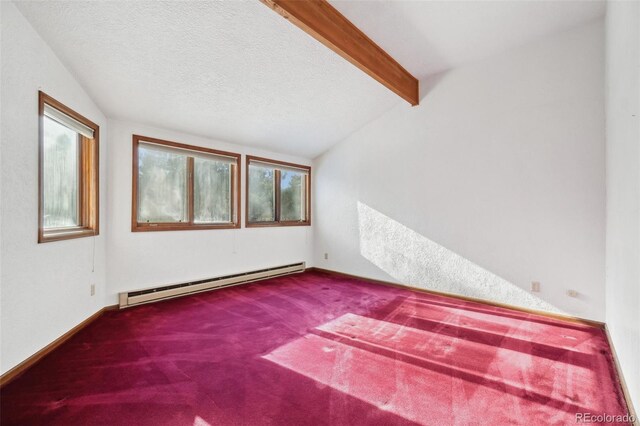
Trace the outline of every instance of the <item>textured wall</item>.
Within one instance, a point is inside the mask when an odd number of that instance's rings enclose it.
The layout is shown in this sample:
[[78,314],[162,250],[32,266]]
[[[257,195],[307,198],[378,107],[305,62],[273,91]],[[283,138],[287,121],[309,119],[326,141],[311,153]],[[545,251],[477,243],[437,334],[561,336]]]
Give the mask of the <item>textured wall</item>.
[[200,146],[224,150],[243,154],[241,166],[242,204],[242,219],[244,224],[245,154],[255,155],[303,164],[309,164],[310,160],[252,149],[241,146],[133,123],[109,120],[109,145],[108,162],[109,166],[108,197],[108,243],[107,250],[109,303],[117,303],[117,292],[159,285],[213,277],[233,273],[303,261],[312,266],[312,228],[307,226],[218,230],[159,232],[131,232],[132,133]]
[[[2,59],[1,92],[1,193],[2,205],[1,228],[2,238],[0,242],[2,294],[1,303],[2,342],[0,371],[4,372],[42,348],[104,306],[105,284],[105,272],[106,128],[106,119],[69,72],[11,2],[1,2],[1,43]],[[101,186],[100,237],[37,244],[38,210],[38,90],[42,90],[100,125],[101,137]],[[90,296],[91,283],[96,283],[96,296]]]
[[[315,160],[315,266],[505,302],[521,306],[559,311],[603,321],[604,317],[604,229],[605,220],[604,135],[604,49],[603,24],[601,20],[513,50],[478,63],[458,68],[425,81],[423,98],[419,107],[401,105],[381,116]],[[541,281],[542,293],[530,294],[530,281]],[[567,297],[567,289],[578,290],[578,298]]]
[[607,211],[606,294],[606,320],[637,411],[640,407],[640,192],[640,2],[613,1],[609,3],[607,15]]

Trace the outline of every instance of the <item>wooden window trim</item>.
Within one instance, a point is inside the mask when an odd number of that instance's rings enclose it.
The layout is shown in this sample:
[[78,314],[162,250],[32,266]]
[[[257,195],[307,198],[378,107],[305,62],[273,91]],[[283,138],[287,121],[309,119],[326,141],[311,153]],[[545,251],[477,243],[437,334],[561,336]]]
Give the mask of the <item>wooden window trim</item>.
[[[254,156],[246,155],[246,170],[245,207],[245,225],[247,228],[270,227],[295,226],[311,226],[311,166],[304,165]],[[274,178],[276,183],[275,188],[275,199],[276,221],[270,222],[249,222],[249,166],[251,161],[261,162],[274,165],[276,169]],[[307,221],[279,221],[280,213],[280,170],[276,168],[278,165],[303,170],[307,172],[306,189],[306,197],[305,204],[307,216]]]
[[[90,120],[43,92],[38,91],[39,140],[38,191],[38,243],[42,243],[94,236],[99,235],[99,126]],[[43,225],[44,205],[43,165],[44,159],[44,111],[45,103],[92,129],[94,133],[94,139],[89,139],[79,134],[79,154],[80,158],[79,167],[79,226],[45,230]]]
[[[241,154],[207,148],[138,135],[134,134],[132,146],[132,205],[131,228],[132,232],[180,231],[191,230],[236,229],[241,227],[240,214],[241,209],[239,192],[241,175]],[[193,201],[194,197],[193,169],[194,165],[193,157],[189,157],[187,165],[188,171],[187,203],[188,215],[188,222],[182,223],[141,223],[137,221],[138,195],[138,147],[141,142],[147,142],[187,150],[235,158],[237,163],[231,166],[231,170],[236,179],[231,179],[231,206],[235,208],[235,216],[232,211],[233,222],[221,224],[198,224],[194,223]]]

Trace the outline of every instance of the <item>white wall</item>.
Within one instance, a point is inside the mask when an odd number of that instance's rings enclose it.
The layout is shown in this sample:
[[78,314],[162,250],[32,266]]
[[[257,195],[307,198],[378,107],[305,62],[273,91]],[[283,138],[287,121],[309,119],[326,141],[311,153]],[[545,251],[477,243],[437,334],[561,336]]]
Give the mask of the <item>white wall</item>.
[[[12,3],[1,2],[1,41],[2,61],[1,84],[1,118],[0,141],[2,154],[0,171],[2,184],[0,197],[2,201],[1,229],[2,237],[0,244],[2,293],[1,306],[2,346],[0,354],[0,371],[3,373],[45,346],[103,307],[105,300],[105,257],[106,145],[107,137],[105,117],[50,49],[23,17]],[[100,151],[101,235],[94,239],[86,238],[41,244],[37,244],[38,212],[38,90],[42,90],[98,124],[102,138]],[[90,297],[90,284],[95,282],[97,294]],[[95,271],[92,270],[95,243]]]
[[108,207],[108,263],[109,303],[117,303],[117,292],[213,277],[227,274],[303,261],[310,267],[312,259],[312,230],[310,226],[218,230],[155,232],[131,232],[132,135],[136,134],[194,145],[224,150],[243,154],[241,167],[242,205],[242,216],[244,226],[245,154],[254,155],[308,165],[310,160],[283,155],[181,133],[128,122],[109,120],[109,180]]
[[[2,297],[2,243],[3,239],[2,234],[3,198],[2,199],[3,191],[2,174],[0,169],[0,375],[4,370],[1,365],[2,351]],[[2,87],[2,68],[3,70],[2,61],[3,52],[2,45],[2,32],[0,27],[0,167],[2,166],[2,132],[3,106],[1,101],[2,97],[1,89]],[[0,7],[0,24],[2,23],[3,9],[4,8]]]
[[[605,177],[604,172],[604,28],[601,20],[513,50],[499,56],[453,70],[422,83],[425,92],[418,108],[400,104],[346,139],[315,160],[315,266],[528,307],[564,312],[597,320],[604,320]],[[542,292],[533,296],[528,290],[532,281],[541,281]],[[568,298],[566,290],[577,289],[580,297]]]
[[607,176],[606,182],[607,194],[606,289],[606,321],[636,409],[640,407],[640,210],[640,2],[610,1],[608,5],[606,22],[607,70],[606,134],[607,138],[606,158]]

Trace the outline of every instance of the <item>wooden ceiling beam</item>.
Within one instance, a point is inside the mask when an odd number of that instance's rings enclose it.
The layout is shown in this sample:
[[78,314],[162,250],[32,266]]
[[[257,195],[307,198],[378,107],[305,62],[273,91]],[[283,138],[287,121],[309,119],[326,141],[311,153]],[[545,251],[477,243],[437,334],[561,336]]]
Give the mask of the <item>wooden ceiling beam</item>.
[[419,102],[419,81],[407,71],[396,61],[325,0],[260,0],[265,4],[369,75],[415,107]]

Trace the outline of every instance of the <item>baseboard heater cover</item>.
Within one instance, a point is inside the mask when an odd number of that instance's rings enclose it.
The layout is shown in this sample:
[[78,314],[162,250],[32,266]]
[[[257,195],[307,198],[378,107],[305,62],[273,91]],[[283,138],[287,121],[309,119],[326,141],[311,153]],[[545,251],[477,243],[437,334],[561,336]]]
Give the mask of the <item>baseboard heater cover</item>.
[[157,301],[215,289],[237,285],[274,277],[296,273],[305,272],[305,262],[257,270],[190,282],[163,286],[158,287],[119,293],[119,308],[124,308]]

